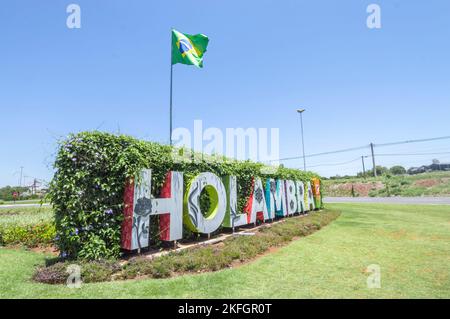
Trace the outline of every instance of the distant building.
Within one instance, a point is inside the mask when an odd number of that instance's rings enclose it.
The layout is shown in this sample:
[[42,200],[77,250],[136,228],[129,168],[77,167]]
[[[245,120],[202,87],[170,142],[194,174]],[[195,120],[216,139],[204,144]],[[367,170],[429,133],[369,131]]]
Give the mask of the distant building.
[[434,162],[433,164],[426,166],[426,165],[418,167],[412,167],[406,172],[411,175],[435,171],[450,171],[450,163],[444,163]]

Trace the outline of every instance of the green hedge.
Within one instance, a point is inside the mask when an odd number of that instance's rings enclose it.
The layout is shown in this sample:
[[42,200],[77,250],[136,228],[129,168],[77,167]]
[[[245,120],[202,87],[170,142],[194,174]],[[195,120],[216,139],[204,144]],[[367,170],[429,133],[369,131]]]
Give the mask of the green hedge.
[[29,247],[43,246],[52,244],[56,233],[54,219],[54,215],[51,207],[44,207],[24,207],[4,208],[0,209],[0,245],[21,245]]
[[174,162],[172,154],[172,147],[155,143],[137,140],[129,136],[109,134],[95,131],[71,135],[66,140],[61,141],[55,164],[56,172],[50,186],[50,195],[55,213],[57,236],[57,245],[62,253],[62,257],[91,259],[116,258],[120,256],[120,245],[124,187],[126,179],[135,176],[144,168],[152,168],[152,191],[156,197],[164,182],[166,173],[170,170],[184,172],[185,182],[201,172],[212,172],[219,176],[236,175],[238,180],[238,206],[241,212],[249,196],[252,177],[290,179],[307,181],[316,176],[315,174],[280,167],[274,174],[263,174],[264,164],[247,161],[224,160],[220,161],[204,160],[202,155],[195,154],[197,161]]
[[54,223],[41,223],[34,225],[0,225],[0,245],[6,246],[9,245],[22,245],[28,247],[34,247],[46,245],[51,245],[54,240],[56,232]]

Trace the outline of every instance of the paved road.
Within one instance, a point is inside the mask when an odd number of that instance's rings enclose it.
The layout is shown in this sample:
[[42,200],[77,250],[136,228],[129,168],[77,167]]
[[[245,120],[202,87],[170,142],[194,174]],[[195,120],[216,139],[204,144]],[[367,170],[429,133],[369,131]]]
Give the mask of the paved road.
[[398,204],[413,204],[446,205],[450,205],[450,197],[328,197],[324,199],[324,203],[375,203]]
[[[398,204],[413,204],[446,205],[450,205],[450,197],[326,197],[324,199],[324,203],[375,203]],[[38,204],[17,204],[15,205],[0,205],[0,209],[27,207],[38,207],[42,205]],[[49,206],[49,204],[43,204],[43,206]]]
[[[42,205],[38,204],[15,204],[9,205],[10,204],[6,205],[0,205],[0,209],[16,208],[27,207],[39,207]],[[51,204],[44,204],[41,206],[48,206]]]

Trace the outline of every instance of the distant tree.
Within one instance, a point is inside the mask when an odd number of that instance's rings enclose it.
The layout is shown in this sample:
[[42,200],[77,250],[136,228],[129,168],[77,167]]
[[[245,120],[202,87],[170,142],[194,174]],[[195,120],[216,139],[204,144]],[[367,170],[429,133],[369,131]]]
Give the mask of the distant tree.
[[432,162],[432,164],[440,164],[440,161],[437,159],[433,159]]
[[16,192],[20,194],[21,194],[27,191],[29,189],[26,187],[17,187],[5,186],[7,187],[0,188],[0,200],[10,201],[13,200],[13,193]]
[[[378,176],[380,176],[388,172],[389,170],[389,169],[383,166],[376,166],[377,177]],[[374,175],[373,173],[373,169],[371,170],[366,171],[366,175],[368,176],[372,176]]]
[[403,166],[397,165],[398,166],[394,166],[390,168],[389,172],[393,175],[402,175],[406,174],[406,170]]

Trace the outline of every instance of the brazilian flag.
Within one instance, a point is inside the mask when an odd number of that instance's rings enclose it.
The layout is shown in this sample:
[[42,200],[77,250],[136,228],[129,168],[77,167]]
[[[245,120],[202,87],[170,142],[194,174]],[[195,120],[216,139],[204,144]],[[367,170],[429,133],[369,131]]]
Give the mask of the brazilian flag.
[[172,32],[172,65],[179,63],[189,65],[194,65],[200,68],[204,67],[203,66],[203,56],[207,49],[209,41],[208,37],[202,34],[192,35],[184,34],[173,29]]

